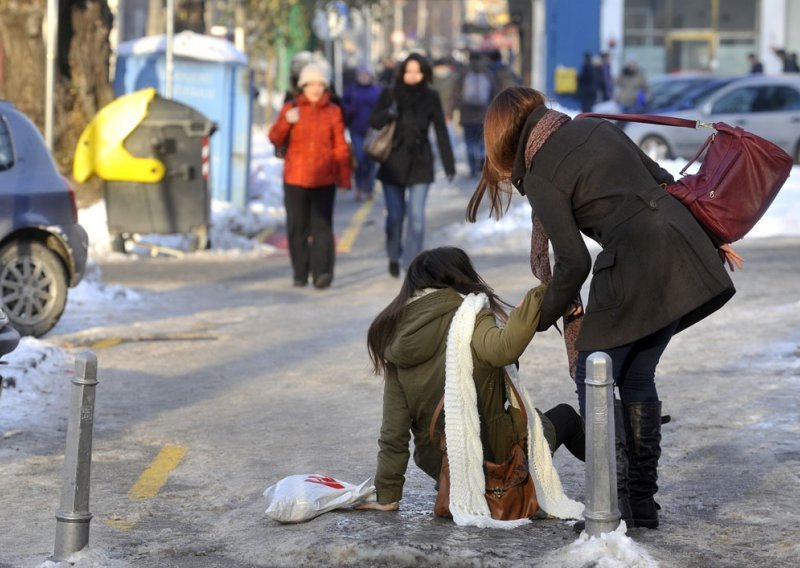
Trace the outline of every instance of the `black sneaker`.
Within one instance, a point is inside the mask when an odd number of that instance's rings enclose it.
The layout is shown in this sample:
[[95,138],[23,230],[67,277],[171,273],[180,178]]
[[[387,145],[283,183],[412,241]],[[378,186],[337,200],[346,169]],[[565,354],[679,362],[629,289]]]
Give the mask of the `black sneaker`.
[[315,288],[319,289],[323,289],[329,287],[332,282],[332,275],[327,273],[321,275],[314,280],[314,284]]
[[293,286],[296,287],[305,287],[307,284],[307,279],[301,279],[295,278],[293,281]]
[[390,261],[388,271],[389,269],[389,274],[393,277],[398,278],[400,274],[400,266],[398,261]]

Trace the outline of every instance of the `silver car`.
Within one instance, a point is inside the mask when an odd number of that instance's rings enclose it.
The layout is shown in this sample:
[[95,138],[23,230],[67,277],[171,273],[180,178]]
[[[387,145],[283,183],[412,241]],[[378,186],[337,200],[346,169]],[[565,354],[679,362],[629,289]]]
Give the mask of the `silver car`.
[[[694,108],[684,110],[657,112],[651,114],[661,114],[711,123],[721,122],[740,127],[773,142],[787,152],[796,163],[800,163],[800,75],[783,75],[779,76],[752,76],[739,79],[712,93]],[[706,128],[694,129],[629,122],[618,123],[630,138],[652,158],[656,160],[671,158],[692,158],[712,131]]]

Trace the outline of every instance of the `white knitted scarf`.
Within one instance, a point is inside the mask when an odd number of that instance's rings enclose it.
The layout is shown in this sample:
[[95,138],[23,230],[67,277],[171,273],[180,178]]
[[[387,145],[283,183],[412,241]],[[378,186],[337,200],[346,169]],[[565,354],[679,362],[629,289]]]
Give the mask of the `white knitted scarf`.
[[[474,382],[471,344],[477,314],[489,304],[485,294],[468,294],[455,314],[448,332],[446,351],[446,375],[444,401],[445,432],[450,470],[450,511],[456,525],[501,528],[513,528],[529,523],[528,519],[501,521],[492,519],[485,497],[485,480],[476,391]],[[529,464],[540,508],[548,514],[557,518],[582,519],[584,505],[565,496],[557,471],[553,465],[548,444],[544,437],[541,421],[524,386],[519,378],[514,365],[508,365],[507,371],[524,401],[511,401],[517,409],[520,402],[525,405],[529,419],[528,428],[528,448]]]

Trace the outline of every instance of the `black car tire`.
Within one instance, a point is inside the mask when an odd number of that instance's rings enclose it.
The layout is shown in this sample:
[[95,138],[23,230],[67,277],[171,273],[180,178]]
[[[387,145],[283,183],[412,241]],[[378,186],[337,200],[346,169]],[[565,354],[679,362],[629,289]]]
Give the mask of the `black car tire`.
[[0,302],[11,323],[21,335],[41,336],[54,327],[63,313],[67,297],[68,283],[66,270],[60,258],[40,242],[19,240],[10,242],[0,249]]
[[672,159],[673,155],[668,143],[664,139],[659,136],[653,135],[648,135],[639,142],[639,147],[650,157],[655,161],[666,159]]

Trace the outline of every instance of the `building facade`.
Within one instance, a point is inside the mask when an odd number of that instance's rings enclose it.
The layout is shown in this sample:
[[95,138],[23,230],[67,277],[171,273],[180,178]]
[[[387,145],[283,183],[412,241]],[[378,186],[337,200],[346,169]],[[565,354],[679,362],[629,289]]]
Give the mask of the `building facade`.
[[602,3],[600,24],[601,50],[613,52],[616,66],[633,57],[650,74],[670,73],[681,71],[705,71],[720,74],[739,74],[748,72],[747,54],[754,53],[762,62],[766,73],[782,72],[782,64],[775,51],[781,48],[792,54],[800,51],[800,0],[606,0]]

